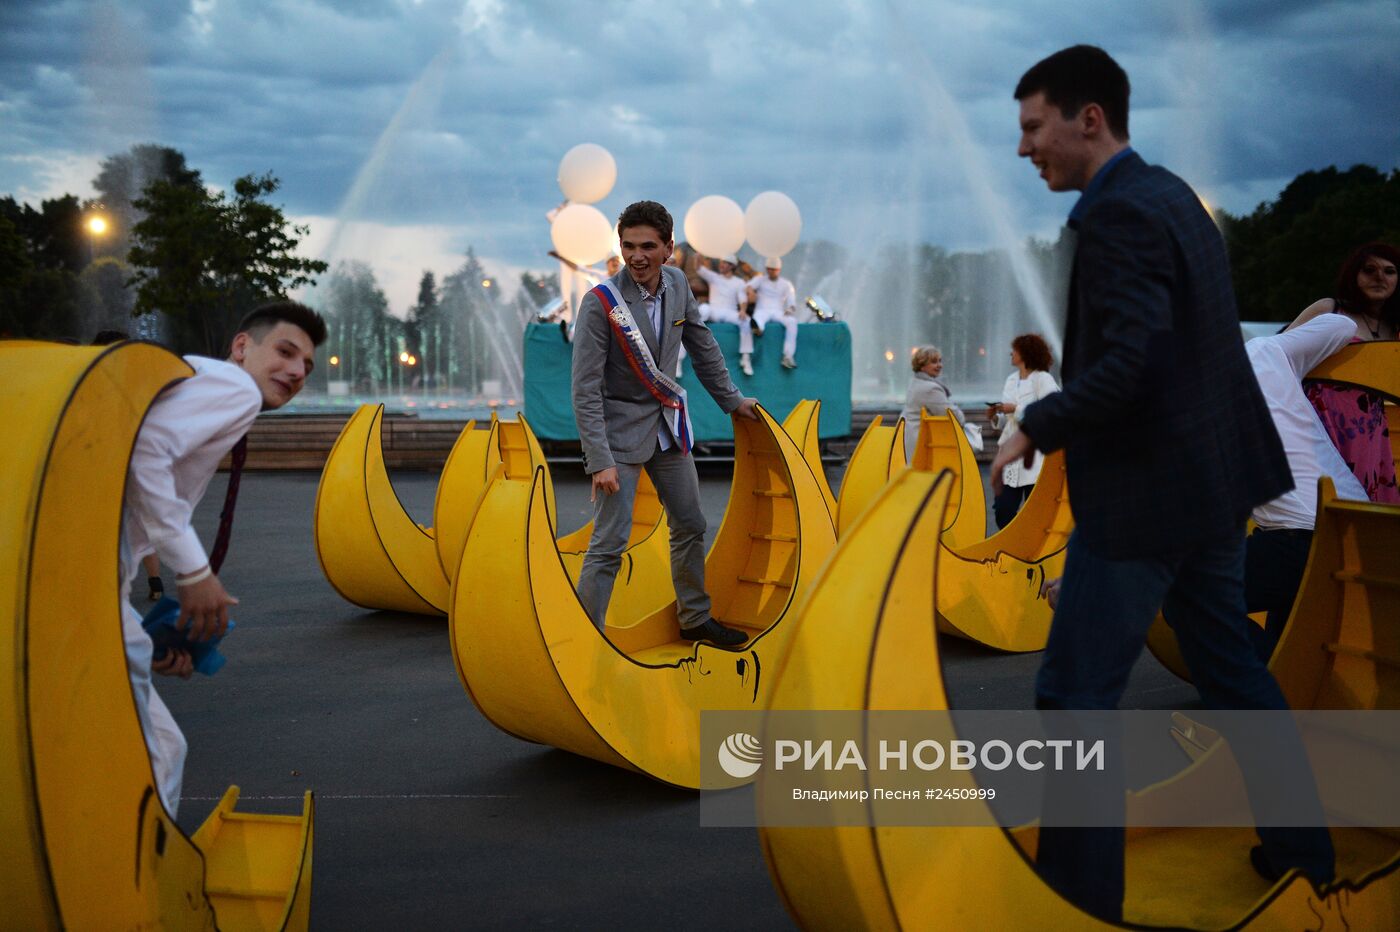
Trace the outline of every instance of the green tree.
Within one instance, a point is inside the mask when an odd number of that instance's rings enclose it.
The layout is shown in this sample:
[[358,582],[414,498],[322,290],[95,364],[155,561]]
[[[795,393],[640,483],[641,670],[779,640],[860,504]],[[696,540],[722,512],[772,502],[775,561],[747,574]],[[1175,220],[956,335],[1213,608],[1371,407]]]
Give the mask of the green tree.
[[1261,203],[1253,213],[1239,218],[1225,214],[1222,223],[1231,259],[1233,279],[1242,320],[1290,320],[1317,298],[1331,296],[1337,269],[1355,247],[1374,239],[1400,244],[1400,170],[1386,174],[1369,165],[1356,165],[1342,173],[1335,166],[1298,175],[1273,202]]
[[181,187],[202,188],[201,174],[188,166],[184,154],[173,148],[151,144],[138,144],[126,152],[112,155],[103,160],[93,184],[98,196],[92,206],[103,211],[109,223],[107,233],[96,245],[97,256],[108,255],[124,259],[131,244],[131,230],[143,217],[135,202],[143,197],[151,182],[164,181]]
[[0,331],[14,336],[40,338],[80,338],[81,288],[77,275],[86,263],[88,245],[83,238],[81,205],[75,196],[67,195],[60,198],[43,201],[37,210],[10,197],[0,198],[0,216],[7,224],[6,244],[0,248],[6,254],[0,274],[0,292],[14,295],[0,311]]
[[279,188],[278,179],[270,175],[246,175],[234,181],[232,199],[204,188],[161,180],[151,183],[134,205],[145,217],[135,225],[129,259],[135,270],[132,281],[138,290],[133,313],[142,314],[161,311],[182,325],[175,342],[183,349],[192,348],[220,356],[240,316],[258,302],[284,297],[287,291],[314,282],[314,275],[326,270],[326,262],[299,257],[293,252],[308,228],[289,224],[280,208],[263,200]]
[[426,269],[421,278],[417,301],[411,309],[405,326],[408,343],[408,351],[419,358],[418,370],[424,385],[440,386],[445,372],[445,366],[448,356],[445,345],[451,334],[445,333],[444,323],[438,298],[435,274]]
[[355,391],[370,393],[387,388],[397,370],[398,345],[403,335],[402,323],[388,313],[388,302],[369,266],[359,261],[338,262],[321,291],[323,295],[321,311],[325,314],[328,326],[326,357],[339,356],[338,372],[327,374],[348,382]]

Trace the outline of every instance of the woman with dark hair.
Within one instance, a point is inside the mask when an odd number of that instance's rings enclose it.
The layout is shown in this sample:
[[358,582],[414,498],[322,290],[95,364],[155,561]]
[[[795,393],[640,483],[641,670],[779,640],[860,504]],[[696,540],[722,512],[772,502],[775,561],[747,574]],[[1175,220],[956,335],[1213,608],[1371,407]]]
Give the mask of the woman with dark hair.
[[[1324,381],[1307,381],[1305,391],[1333,443],[1372,501],[1400,505],[1400,492],[1397,488],[1395,459],[1390,444],[1383,397],[1374,392]],[[1396,339],[1400,334],[1400,297],[1397,293],[1397,269],[1400,265],[1400,249],[1378,241],[1359,247],[1341,267],[1334,289],[1335,297],[1318,300],[1303,311],[1287,329],[1292,329],[1320,315],[1337,312],[1357,325],[1353,343]]]
[[[1017,369],[1009,375],[1004,385],[1001,402],[989,405],[988,416],[1001,431],[997,446],[1004,446],[1018,431],[1019,418],[1029,404],[1060,390],[1049,370],[1052,364],[1052,354],[1046,341],[1036,333],[1018,335],[1011,343],[1010,361]],[[1039,474],[1044,455],[1037,450],[1029,468],[1018,460],[1003,468],[1003,489],[994,502],[994,512],[998,527],[1005,527],[1014,517],[1028,496]]]

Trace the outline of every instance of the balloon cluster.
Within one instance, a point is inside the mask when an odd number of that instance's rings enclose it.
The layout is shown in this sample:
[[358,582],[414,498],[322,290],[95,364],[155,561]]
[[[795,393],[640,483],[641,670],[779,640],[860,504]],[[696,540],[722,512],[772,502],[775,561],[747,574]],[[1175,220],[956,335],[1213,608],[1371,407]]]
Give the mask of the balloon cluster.
[[754,197],[746,209],[741,210],[738,204],[730,198],[719,195],[706,196],[695,202],[685,216],[684,227],[687,242],[703,255],[718,256],[737,252],[746,239],[760,255],[770,258],[782,257],[797,244],[801,230],[801,216],[798,208],[791,198],[779,191],[766,191]]
[[[683,222],[685,241],[707,257],[736,253],[747,240],[760,255],[769,258],[781,257],[791,251],[798,241],[802,223],[799,209],[790,197],[779,191],[764,191],[753,198],[745,210],[729,197],[718,195],[703,196],[690,207]],[[584,266],[604,259],[615,247],[615,235],[609,220],[593,204],[607,196],[615,184],[618,169],[610,152],[595,143],[582,143],[569,150],[560,162],[557,181],[568,202],[554,217],[550,236],[556,251],[568,261]]]
[[614,240],[612,225],[602,212],[591,204],[607,196],[615,184],[617,171],[613,157],[605,148],[593,143],[582,143],[569,150],[561,161],[558,173],[558,183],[568,202],[554,217],[551,229],[551,238],[556,251],[569,261],[584,266],[602,260],[612,251]]

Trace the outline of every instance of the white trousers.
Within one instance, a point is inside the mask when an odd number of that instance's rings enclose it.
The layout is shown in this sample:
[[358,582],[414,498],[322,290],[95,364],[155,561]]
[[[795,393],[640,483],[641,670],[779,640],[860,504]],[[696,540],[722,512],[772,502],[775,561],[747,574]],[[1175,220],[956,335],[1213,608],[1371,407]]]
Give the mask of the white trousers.
[[739,350],[741,354],[751,354],[753,350],[753,335],[748,321],[740,317],[738,311],[734,309],[723,309],[717,308],[712,305],[709,314],[708,321],[731,323],[738,325],[739,329]]
[[124,640],[130,680],[158,791],[165,808],[172,818],[176,816],[181,796],[183,772],[187,751],[187,742],[152,683],[151,664],[153,649],[152,641],[141,626],[141,614],[130,604],[131,584],[129,579],[124,583],[121,595]]
[[[795,357],[798,329],[798,322],[795,314],[791,315],[785,314],[781,309],[777,310],[760,309],[755,311],[754,318],[762,329],[766,329],[769,322],[776,320],[785,328],[785,334],[782,353],[785,357]],[[750,338],[750,347],[753,342]]]

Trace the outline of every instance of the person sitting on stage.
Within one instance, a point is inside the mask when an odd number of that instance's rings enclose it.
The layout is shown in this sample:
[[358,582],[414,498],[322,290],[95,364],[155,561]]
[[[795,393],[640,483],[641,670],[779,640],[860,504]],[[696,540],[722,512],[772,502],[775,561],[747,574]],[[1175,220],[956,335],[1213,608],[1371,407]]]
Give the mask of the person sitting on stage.
[[797,366],[795,359],[798,326],[795,290],[791,281],[781,276],[782,260],[777,257],[769,257],[765,263],[765,276],[755,276],[748,284],[748,299],[755,304],[753,319],[761,331],[772,320],[778,320],[785,329],[781,363],[784,368],[793,369]]
[[740,369],[747,376],[753,375],[751,356],[753,349],[753,337],[748,310],[747,284],[743,278],[734,274],[738,259],[732,253],[719,258],[719,272],[709,268],[709,260],[703,260],[697,269],[697,273],[710,288],[710,310],[708,320],[718,322],[733,323],[739,326]]

